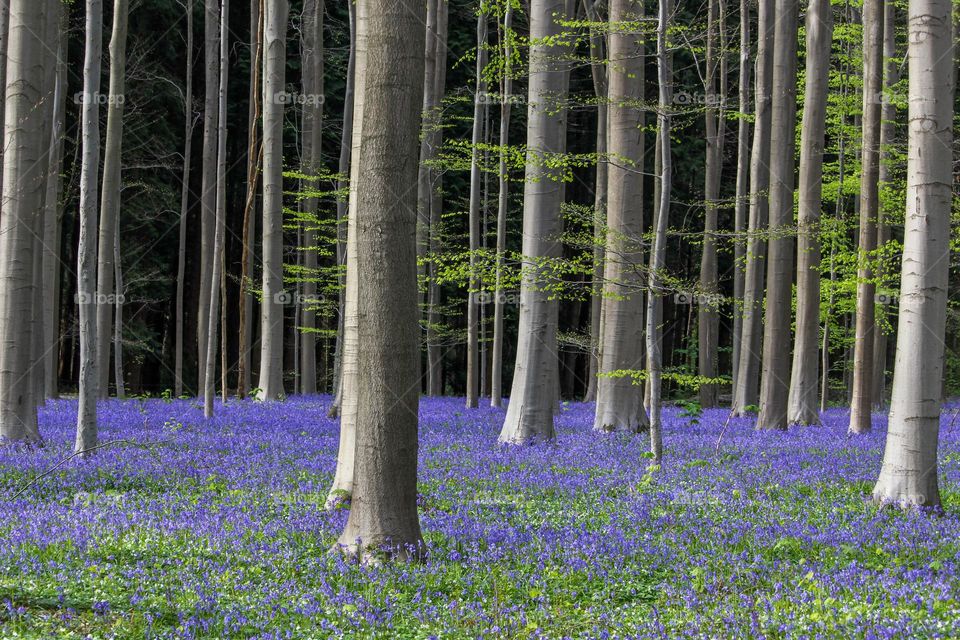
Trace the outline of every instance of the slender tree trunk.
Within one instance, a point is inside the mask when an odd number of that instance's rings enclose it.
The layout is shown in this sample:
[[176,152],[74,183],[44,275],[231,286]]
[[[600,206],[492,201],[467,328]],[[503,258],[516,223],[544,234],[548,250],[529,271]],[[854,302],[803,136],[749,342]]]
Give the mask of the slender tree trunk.
[[565,151],[567,117],[564,106],[569,80],[569,64],[563,60],[564,46],[558,42],[567,14],[564,0],[532,0],[530,14],[531,45],[530,49],[526,176],[524,193],[523,242],[523,262],[517,354],[511,395],[506,417],[499,438],[500,442],[519,444],[534,440],[551,440],[555,434],[553,421],[558,377],[557,341],[558,303],[542,286],[543,272],[541,261],[559,258],[562,250],[559,238],[562,225],[561,207],[564,191],[552,168],[547,163],[550,157]]
[[863,19],[863,102],[860,199],[860,231],[858,255],[857,305],[853,370],[853,392],[849,428],[850,433],[865,433],[871,430],[871,413],[873,406],[873,384],[875,313],[875,286],[871,264],[877,241],[877,220],[879,216],[879,172],[881,113],[883,74],[883,0],[864,0]]
[[[698,303],[698,374],[704,378],[713,379],[717,377],[719,352],[719,292],[717,247],[718,213],[723,154],[725,95],[717,95],[717,77],[721,61],[726,54],[723,50],[717,51],[717,41],[720,33],[725,27],[721,19],[720,0],[708,0],[708,13],[705,88],[706,97],[705,124],[706,137],[705,196],[705,218],[700,270],[700,295]],[[718,389],[716,383],[700,384],[699,393],[700,405],[705,408],[717,407],[718,401]]]
[[105,146],[103,156],[103,179],[101,193],[98,248],[96,323],[98,354],[98,392],[101,399],[109,396],[110,351],[113,315],[115,300],[111,297],[120,292],[114,288],[114,245],[117,241],[121,196],[122,142],[126,64],[126,47],[129,0],[114,0],[112,33],[109,47],[110,57],[110,73]]
[[901,277],[899,331],[889,423],[883,465],[872,497],[878,501],[891,501],[908,505],[939,506],[937,449],[940,420],[949,260],[952,175],[953,74],[951,0],[911,0],[909,4],[908,40],[909,78],[909,140],[905,229]]
[[204,30],[205,89],[200,227],[201,231],[200,280],[198,307],[197,338],[198,354],[198,393],[202,393],[205,388],[206,357],[207,349],[206,339],[210,313],[209,304],[211,293],[213,264],[212,245],[214,241],[216,212],[217,138],[218,124],[217,120],[219,80],[218,66],[219,54],[218,49],[219,11],[218,0],[204,0],[205,11]]
[[762,331],[761,320],[764,292],[763,286],[766,256],[766,227],[769,213],[768,192],[770,181],[771,115],[771,101],[773,77],[773,53],[775,20],[774,11],[774,0],[758,0],[758,37],[756,61],[754,130],[750,164],[750,194],[744,287],[742,330],[733,405],[734,415],[741,415],[757,405]]
[[224,243],[226,212],[226,142],[227,90],[229,57],[228,52],[229,27],[228,29],[229,0],[221,0],[220,13],[219,53],[220,57],[219,71],[217,156],[216,215],[214,235],[212,275],[213,283],[210,289],[208,324],[206,328],[207,336],[206,370],[204,377],[204,412],[206,419],[214,416],[216,369],[217,339],[220,305],[220,286],[224,265]]
[[672,189],[671,124],[670,108],[672,101],[672,77],[671,60],[667,50],[667,41],[671,16],[673,9],[671,0],[658,0],[657,43],[657,61],[659,90],[658,105],[658,125],[661,150],[660,199],[656,216],[656,224],[652,254],[653,258],[648,277],[647,328],[647,366],[650,383],[650,427],[651,449],[656,465],[662,461],[661,387],[662,367],[662,357],[657,307],[662,304],[663,286],[663,273],[666,263],[666,240],[670,210],[670,196]]
[[181,184],[181,200],[179,226],[179,242],[176,296],[175,343],[175,396],[180,397],[184,393],[183,371],[184,297],[187,232],[187,220],[190,190],[189,186],[190,178],[193,129],[195,121],[193,109],[193,96],[192,92],[194,55],[193,50],[193,0],[186,0],[186,44],[187,48],[186,61],[186,72],[184,107],[184,145]]
[[[322,167],[322,137],[324,80],[323,27],[324,0],[307,0],[304,5],[303,36],[303,61],[305,76],[303,80],[305,99],[304,112],[303,151],[306,173],[312,175],[318,175]],[[300,352],[300,394],[317,394],[316,359],[317,288],[315,280],[318,267],[317,231],[314,224],[308,221],[304,229],[304,263],[306,279],[302,284],[303,299],[301,307]],[[305,209],[312,214],[318,214],[319,202],[318,198],[307,198],[304,202]]]
[[595,95],[597,99],[597,127],[596,146],[597,158],[594,195],[593,281],[591,291],[591,303],[590,348],[587,389],[584,401],[589,402],[597,400],[598,376],[600,371],[603,283],[608,190],[608,149],[607,145],[608,123],[608,98],[605,38],[601,26],[602,19],[599,13],[597,0],[584,0],[585,11],[591,23],[590,40],[591,69]]
[[[42,285],[42,323],[43,397],[55,398],[59,395],[57,366],[60,349],[59,323],[60,311],[61,260],[59,250],[60,245],[62,173],[64,146],[64,126],[67,90],[67,76],[66,57],[68,49],[66,39],[66,12],[62,4],[56,2],[57,12],[56,20],[58,37],[52,117],[45,183],[43,226]],[[6,32],[2,36],[5,42]]]
[[770,191],[767,296],[764,321],[760,408],[757,426],[762,429],[786,429],[791,360],[785,345],[790,343],[792,292],[794,261],[793,233],[794,223],[795,145],[797,65],[797,26],[799,11],[799,0],[777,0],[774,56],[773,105],[771,123]]
[[488,16],[485,9],[481,6],[477,20],[477,41],[476,92],[474,102],[474,116],[472,140],[472,152],[469,205],[470,279],[468,295],[467,330],[467,389],[466,408],[475,408],[479,407],[479,307],[477,301],[477,294],[480,284],[476,274],[479,265],[477,253],[480,249],[481,234],[480,223],[482,191],[479,147],[483,140],[484,110],[487,99],[487,83],[483,75],[487,62]]
[[263,30],[263,0],[250,0],[250,41],[251,57],[248,121],[247,174],[246,196],[243,217],[241,256],[241,274],[239,300],[239,328],[238,397],[243,398],[250,392],[252,381],[252,371],[253,295],[248,291],[253,278],[256,204],[258,185],[263,156],[262,142],[259,133],[262,100],[263,96],[261,83]]
[[803,118],[802,122],[799,179],[799,220],[797,262],[797,296],[796,327],[788,408],[788,421],[792,424],[819,425],[818,400],[818,340],[819,336],[821,252],[819,238],[822,201],[822,161],[824,144],[833,24],[832,8],[829,0],[810,0],[806,16],[806,64]]
[[344,327],[341,336],[341,378],[339,394],[340,432],[337,464],[333,483],[326,501],[326,508],[330,509],[351,498],[354,486],[354,479],[358,412],[358,398],[357,391],[360,366],[358,341],[360,328],[359,303],[359,285],[357,255],[357,212],[360,175],[361,128],[364,120],[364,104],[367,69],[368,11],[370,0],[359,0],[355,6],[354,73],[354,99],[351,141],[350,189],[347,216],[346,269]]
[[369,0],[370,46],[367,58],[361,154],[355,157],[365,184],[357,199],[357,264],[360,278],[359,315],[364,318],[359,335],[359,356],[364,365],[357,377],[358,398],[356,487],[349,517],[339,542],[351,552],[375,562],[379,556],[420,557],[423,546],[417,510],[417,423],[419,388],[409,383],[419,375],[419,339],[417,297],[416,194],[407,187],[416,182],[422,94],[424,4],[418,0]]
[[[7,75],[9,31],[10,22],[11,0],[0,0],[0,87],[2,87],[0,98],[0,118],[4,115],[5,96],[7,83]],[[4,145],[0,145],[0,163],[2,163],[3,156],[5,152],[3,148]],[[2,185],[0,185],[0,198],[2,198]]]
[[643,99],[644,58],[641,34],[629,25],[642,23],[643,7],[641,2],[633,0],[611,0],[609,18],[608,125],[608,193],[603,284],[600,376],[597,382],[597,400],[593,430],[639,432],[650,425],[642,403],[642,389],[630,376],[614,377],[605,374],[643,368],[643,324],[644,302],[641,277],[637,268],[643,261],[640,239],[643,233],[643,112],[640,105]]
[[[896,105],[890,99],[883,99],[881,107],[881,122],[880,126],[878,182],[882,189],[893,182],[890,169],[891,161],[890,146],[894,143],[896,132]],[[883,58],[884,90],[888,89],[899,81],[899,71],[896,59],[895,18],[895,4],[888,1],[883,3]],[[884,403],[886,380],[888,337],[886,331],[881,327],[874,330],[873,395],[873,404],[875,409],[881,408]],[[882,249],[891,239],[891,231],[881,201],[877,209],[877,246]],[[881,306],[877,315],[886,320],[890,315],[890,310],[885,306]]]
[[353,3],[348,3],[348,11],[350,27],[350,48],[345,89],[343,121],[341,133],[341,147],[339,159],[339,170],[337,212],[337,263],[341,270],[339,281],[337,338],[333,372],[334,388],[334,399],[329,412],[329,417],[336,417],[339,413],[342,396],[342,361],[345,330],[344,321],[346,313],[345,302],[346,276],[342,273],[346,266],[347,220],[349,197],[343,198],[344,191],[349,189],[349,177],[351,173],[351,164],[352,138],[354,123],[356,44],[356,22],[355,7]]
[[78,264],[78,287],[80,354],[79,401],[75,446],[76,453],[86,451],[97,445],[98,351],[96,323],[96,257],[98,171],[100,154],[99,110],[102,22],[102,5],[100,0],[86,0],[86,30],[83,89],[82,120],[82,154]]
[[261,348],[258,398],[276,400],[283,397],[283,331],[284,307],[287,301],[283,279],[283,113],[287,95],[285,91],[286,37],[288,13],[287,0],[266,0],[265,6],[263,75],[264,79],[263,111],[264,161],[263,184],[263,267],[261,313]]
[[115,229],[115,239],[112,249],[114,256],[113,262],[114,270],[114,280],[116,284],[116,297],[113,311],[115,315],[113,340],[114,346],[114,367],[116,383],[116,397],[120,399],[125,398],[125,387],[123,361],[123,307],[125,296],[122,269],[119,225]]
[[744,237],[748,221],[749,185],[749,156],[750,134],[748,117],[751,111],[750,106],[750,13],[748,0],[740,0],[740,35],[738,101],[739,106],[736,187],[734,218],[734,269],[733,273],[734,305],[732,340],[732,388],[736,390],[740,357],[742,349],[741,344],[743,321],[743,304],[745,284],[744,263],[746,259],[746,243]]
[[508,156],[509,134],[512,100],[512,84],[513,26],[512,28],[513,2],[508,2],[504,13],[502,54],[504,58],[504,76],[502,80],[501,91],[499,146],[499,179],[496,248],[497,255],[496,264],[494,307],[494,332],[492,348],[491,373],[491,407],[502,408],[503,394],[502,379],[504,366],[503,361],[504,317],[504,263],[506,247],[506,229],[509,206],[509,173]]

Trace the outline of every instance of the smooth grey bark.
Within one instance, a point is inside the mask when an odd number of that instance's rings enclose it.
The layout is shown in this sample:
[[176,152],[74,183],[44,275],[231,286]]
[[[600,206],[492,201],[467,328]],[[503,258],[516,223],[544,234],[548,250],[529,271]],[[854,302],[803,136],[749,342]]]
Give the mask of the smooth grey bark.
[[503,373],[504,307],[504,263],[506,247],[506,228],[509,209],[509,175],[508,154],[509,134],[512,100],[512,79],[513,32],[512,28],[513,2],[508,2],[505,8],[503,23],[503,41],[504,73],[501,86],[501,102],[500,107],[498,205],[496,241],[496,261],[493,338],[491,360],[491,407],[502,408],[503,397],[502,378]]
[[[878,180],[881,191],[892,182],[891,167],[892,159],[890,149],[895,140],[896,132],[896,104],[891,100],[884,98],[881,105],[881,118],[879,147],[880,151],[878,175]],[[899,81],[899,70],[896,59],[895,18],[895,4],[889,1],[883,3],[883,78],[884,92]],[[874,410],[883,406],[885,397],[888,339],[887,333],[878,326],[874,331],[873,394]],[[891,239],[891,229],[881,202],[877,210],[877,248],[883,248]],[[891,314],[889,309],[883,305],[878,309],[877,316],[887,320]]]
[[[342,194],[349,189],[349,178],[351,169],[352,136],[354,124],[356,36],[356,17],[353,3],[348,3],[348,14],[350,34],[350,46],[344,98],[344,105],[339,162],[339,169],[337,211],[337,264],[343,270],[346,266],[347,216],[349,205],[349,196],[345,199]],[[333,371],[334,399],[328,412],[328,417],[335,417],[339,414],[342,395],[342,363],[344,331],[346,279],[342,272],[339,278],[340,288],[338,295],[338,322]]]
[[346,278],[344,296],[344,325],[341,337],[341,377],[339,395],[340,432],[337,463],[334,479],[326,500],[326,508],[330,509],[351,499],[354,483],[358,405],[357,385],[360,366],[358,339],[360,327],[359,304],[359,279],[357,257],[357,209],[361,169],[359,164],[367,69],[368,16],[369,0],[359,0],[355,6],[354,71],[354,98],[351,140],[350,189],[347,214],[346,267]]
[[79,401],[74,452],[85,452],[96,446],[98,435],[97,417],[98,381],[98,346],[96,300],[97,208],[98,176],[100,152],[99,99],[102,43],[102,4],[100,0],[86,0],[85,51],[83,81],[83,102],[81,112],[82,146],[81,163],[78,257],[78,284],[80,359]]
[[671,118],[670,110],[673,97],[673,83],[672,60],[668,52],[668,35],[673,6],[671,0],[658,0],[657,39],[658,99],[658,123],[661,165],[659,199],[655,220],[654,242],[648,279],[647,320],[646,342],[647,350],[647,369],[650,392],[649,402],[651,451],[655,464],[660,464],[663,456],[662,450],[661,395],[662,359],[658,308],[662,305],[663,287],[663,274],[666,264],[666,245],[672,187]]
[[261,343],[258,399],[278,400],[283,397],[283,325],[286,297],[283,284],[283,115],[286,98],[285,78],[287,22],[289,9],[287,0],[265,0],[263,55],[263,145],[264,149],[263,186],[263,241],[261,319]]
[[793,234],[794,224],[795,147],[797,64],[797,29],[799,6],[798,0],[777,0],[773,70],[773,97],[771,129],[769,229],[766,305],[764,321],[760,406],[757,427],[761,429],[786,429],[791,360],[789,352],[784,346],[790,344],[794,258]]
[[743,320],[743,303],[745,284],[744,264],[746,259],[746,250],[747,244],[744,238],[748,221],[750,125],[747,116],[751,113],[750,102],[750,76],[751,72],[750,53],[750,19],[749,4],[747,0],[740,0],[740,38],[738,92],[739,115],[738,122],[736,188],[734,215],[734,270],[733,274],[734,306],[732,338],[732,388],[736,390],[740,357],[742,349],[741,343]]
[[477,18],[477,39],[476,92],[474,102],[469,202],[469,214],[470,278],[468,296],[467,327],[467,386],[466,408],[477,408],[479,404],[479,308],[477,297],[480,283],[475,274],[479,266],[477,253],[480,249],[481,239],[480,223],[482,192],[479,144],[483,143],[484,111],[486,102],[487,84],[483,74],[487,63],[488,15],[482,5]]
[[530,46],[526,171],[524,198],[521,289],[517,353],[512,389],[505,419],[499,438],[499,442],[519,444],[534,440],[551,440],[555,434],[553,419],[557,396],[556,389],[559,377],[557,347],[558,302],[543,288],[544,270],[549,270],[548,262],[561,256],[560,234],[562,226],[561,208],[564,190],[556,170],[547,165],[550,156],[565,152],[567,115],[565,109],[569,78],[569,62],[563,59],[566,48],[558,41],[568,12],[564,0],[532,0],[530,11]]
[[591,69],[594,92],[597,99],[597,127],[596,146],[597,160],[594,190],[593,243],[593,281],[591,291],[590,324],[590,347],[587,388],[584,401],[589,402],[596,400],[600,367],[604,258],[608,176],[607,140],[608,118],[608,98],[605,39],[599,27],[602,21],[598,8],[598,0],[584,0],[585,11],[591,23],[590,42]]
[[183,375],[184,309],[184,288],[187,235],[187,220],[190,191],[189,185],[191,166],[192,141],[195,118],[193,110],[193,71],[194,55],[193,0],[186,0],[186,59],[184,101],[184,140],[183,161],[181,175],[181,187],[177,279],[175,298],[176,315],[175,324],[175,395],[180,398],[184,391]]
[[424,64],[423,3],[418,0],[359,0],[361,5],[369,3],[369,47],[366,55],[360,153],[354,158],[364,180],[363,189],[358,190],[356,216],[359,293],[358,315],[362,318],[357,349],[363,365],[357,377],[358,412],[356,450],[356,481],[349,517],[338,542],[349,552],[374,563],[386,557],[418,558],[424,551],[417,509],[418,385],[410,383],[419,375],[419,336],[417,298],[416,192],[408,188],[417,178]]
[[209,305],[212,285],[213,258],[212,247],[214,241],[216,212],[216,194],[219,70],[218,34],[220,21],[218,0],[204,0],[204,78],[205,82],[204,97],[201,203],[200,224],[201,229],[200,278],[197,325],[198,369],[198,395],[205,388],[207,333],[210,312]]
[[881,105],[883,98],[883,0],[863,0],[863,100],[861,145],[860,216],[859,232],[856,321],[854,348],[852,396],[849,433],[865,433],[870,431],[874,381],[873,376],[876,290],[871,263],[877,240],[877,221],[879,217],[879,184]]
[[114,286],[114,245],[116,241],[121,198],[122,142],[126,64],[126,47],[129,0],[114,0],[112,33],[109,46],[110,70],[107,109],[106,136],[103,153],[103,175],[102,179],[97,254],[97,289],[96,324],[98,351],[98,394],[101,399],[109,396],[110,346],[112,339],[112,316],[115,304],[113,297],[116,293]]
[[758,0],[758,37],[755,68],[755,89],[754,128],[749,173],[750,189],[741,335],[737,374],[732,407],[734,415],[742,415],[759,402],[758,393],[762,328],[761,321],[764,293],[763,287],[766,258],[766,229],[769,211],[768,192],[770,183],[771,107],[773,72],[773,54],[775,21],[774,0]]
[[[324,0],[306,0],[303,12],[303,49],[302,56],[304,71],[303,86],[306,102],[303,108],[303,129],[302,136],[304,173],[317,176],[322,168],[322,143],[324,78],[323,27]],[[307,278],[302,284],[303,302],[301,307],[300,350],[300,394],[317,394],[316,360],[317,286],[314,280],[318,265],[318,243],[316,226],[308,221],[303,229],[304,243],[304,265]],[[304,200],[303,206],[310,214],[318,214],[319,199],[311,197]]]
[[798,219],[796,330],[794,338],[792,369],[788,403],[788,421],[792,424],[812,425],[820,422],[818,407],[818,388],[821,249],[819,239],[822,198],[822,171],[833,25],[832,7],[829,0],[810,0],[806,15],[806,62],[803,117],[800,144],[800,160],[798,194]]
[[[725,86],[725,74],[721,72],[726,53],[721,46],[718,54],[718,41],[725,26],[720,0],[709,0],[705,64],[706,68],[704,85],[706,97],[705,121],[706,143],[705,179],[705,218],[700,270],[700,297],[698,304],[698,374],[707,379],[714,379],[718,376],[719,344],[719,291],[717,245],[719,202],[725,128],[726,91],[718,91],[717,77],[719,74],[721,87]],[[718,403],[718,385],[708,382],[699,386],[699,403],[704,408],[716,407]]]
[[60,242],[62,175],[64,144],[64,127],[67,91],[66,62],[66,12],[61,2],[52,3],[56,7],[55,32],[58,41],[54,74],[53,103],[45,181],[42,243],[43,247],[41,281],[46,284],[41,287],[42,300],[41,304],[42,346],[40,354],[43,364],[43,398],[55,398],[59,395],[57,366],[59,358],[60,339],[59,335],[61,264],[59,252]]
[[641,32],[634,25],[642,24],[643,6],[638,0],[611,0],[609,10],[608,105],[608,180],[605,234],[600,361],[594,430],[638,432],[650,426],[642,401],[642,386],[635,384],[632,376],[611,376],[614,372],[639,370],[644,368],[643,341],[644,298],[641,292],[643,284],[641,273],[636,267],[644,262],[640,240],[643,233],[643,117],[644,55]]
[[119,225],[115,229],[115,239],[112,249],[114,256],[113,262],[114,268],[114,279],[117,295],[114,306],[114,333],[113,337],[114,349],[114,367],[116,383],[116,398],[125,399],[125,389],[123,359],[123,307],[125,291],[122,273],[122,267],[120,243],[120,234]]
[[[7,66],[8,62],[7,56],[9,35],[11,0],[0,0],[0,89],[0,116],[1,119],[4,115],[5,95]],[[0,163],[2,163],[4,151],[4,145],[0,145]],[[0,197],[2,197],[2,185],[0,185]]]
[[909,4],[908,34],[909,84],[909,132],[905,228],[902,263],[897,347],[888,430],[882,468],[872,495],[875,501],[936,507],[940,502],[937,466],[937,449],[940,420],[949,260],[952,175],[953,74],[951,0],[911,0]]
[[217,152],[216,197],[216,214],[213,247],[213,259],[211,275],[213,284],[210,288],[208,323],[207,328],[200,328],[207,331],[206,371],[204,377],[204,416],[209,419],[214,415],[217,339],[220,305],[221,280],[224,266],[224,244],[226,209],[226,141],[227,89],[229,61],[228,51],[229,31],[228,26],[229,0],[221,0],[219,41],[220,59],[219,71]]

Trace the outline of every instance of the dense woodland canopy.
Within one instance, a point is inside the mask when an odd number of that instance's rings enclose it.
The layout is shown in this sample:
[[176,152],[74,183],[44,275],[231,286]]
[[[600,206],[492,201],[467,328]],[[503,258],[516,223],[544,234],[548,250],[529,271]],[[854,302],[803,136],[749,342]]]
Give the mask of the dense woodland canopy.
[[960,322],[954,254],[960,150],[953,139],[959,22],[949,0],[756,0],[529,0],[251,0],[114,0],[4,0],[0,15],[5,134],[0,222],[0,437],[41,443],[36,407],[62,394],[79,394],[76,453],[86,455],[97,448],[97,401],[112,396],[202,396],[208,418],[233,396],[277,403],[295,395],[332,394],[340,425],[340,455],[328,503],[355,498],[341,542],[346,546],[406,543],[400,553],[420,553],[416,476],[418,397],[466,396],[466,410],[507,405],[499,442],[521,444],[554,439],[554,416],[563,400],[595,400],[594,431],[648,433],[654,464],[663,461],[661,406],[678,403],[691,412],[729,406],[731,417],[755,414],[758,430],[818,424],[828,406],[849,406],[849,433],[869,432],[872,412],[890,409],[889,436],[875,499],[938,506],[936,456],[941,402],[960,391]]

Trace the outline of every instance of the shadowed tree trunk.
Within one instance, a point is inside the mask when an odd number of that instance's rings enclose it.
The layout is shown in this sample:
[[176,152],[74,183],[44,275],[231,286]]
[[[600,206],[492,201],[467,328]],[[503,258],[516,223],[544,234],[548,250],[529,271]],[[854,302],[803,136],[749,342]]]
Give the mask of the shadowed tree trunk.
[[937,466],[937,449],[940,420],[948,278],[952,181],[953,59],[951,53],[951,0],[911,0],[909,4],[909,139],[905,229],[901,277],[897,349],[889,423],[882,468],[872,498],[910,505],[937,506],[940,502]]
[[861,159],[860,206],[856,320],[853,369],[853,388],[849,428],[849,433],[865,433],[871,430],[872,393],[874,382],[872,370],[874,363],[875,300],[876,291],[871,263],[877,240],[877,220],[879,216],[879,175],[881,112],[883,73],[883,0],[863,0],[863,103]]
[[82,117],[82,163],[80,185],[80,217],[78,249],[78,285],[80,356],[79,401],[74,452],[87,451],[97,445],[98,431],[97,425],[98,371],[96,316],[96,256],[98,171],[100,155],[99,105],[102,23],[102,5],[100,0],[86,0],[86,14]]
[[634,0],[611,0],[609,12],[608,125],[608,182],[605,232],[606,258],[604,262],[600,356],[601,362],[598,380],[594,430],[639,432],[650,424],[642,403],[642,387],[636,384],[631,376],[612,376],[604,374],[643,368],[643,329],[644,303],[641,274],[637,267],[644,262],[639,240],[643,233],[643,115],[641,104],[643,97],[644,59],[640,32],[631,24],[641,24],[643,15],[642,3]]
[[283,112],[287,97],[285,85],[286,39],[288,12],[288,0],[266,0],[265,9],[263,53],[263,76],[264,80],[263,111],[264,160],[263,183],[263,266],[261,312],[261,347],[258,398],[275,400],[283,397],[283,331],[284,307],[287,301],[283,280]]
[[506,417],[499,438],[500,442],[518,444],[533,440],[549,440],[555,436],[553,417],[557,399],[558,369],[557,339],[558,303],[543,287],[549,266],[543,263],[561,257],[560,235],[562,224],[561,208],[564,190],[556,169],[547,165],[552,155],[565,153],[566,123],[565,103],[569,79],[569,63],[563,59],[566,47],[558,42],[568,12],[564,0],[532,0],[530,14],[531,35],[527,135],[526,178],[524,187],[523,258],[517,353],[512,389]]
[[791,360],[789,350],[785,345],[790,345],[792,284],[794,265],[793,235],[794,221],[794,193],[797,57],[797,28],[799,5],[798,0],[776,0],[775,43],[773,58],[773,100],[771,122],[770,189],[767,287],[764,320],[760,405],[757,427],[761,429],[786,429]]
[[806,62],[804,108],[802,122],[799,179],[799,220],[797,262],[797,309],[791,380],[788,403],[788,421],[792,424],[819,425],[818,400],[818,349],[820,306],[820,282],[821,252],[819,238],[822,201],[822,167],[830,66],[830,55],[833,27],[832,7],[829,0],[810,0],[806,16]]
[[364,365],[357,376],[358,409],[356,451],[356,482],[349,517],[338,542],[351,553],[376,562],[385,555],[403,558],[419,557],[424,550],[417,511],[417,423],[419,396],[419,338],[417,296],[416,192],[408,187],[416,182],[424,65],[424,5],[419,0],[359,0],[361,5],[369,2],[369,47],[366,55],[360,153],[354,157],[364,181],[364,188],[358,192],[356,214],[359,315],[361,319],[357,354]]

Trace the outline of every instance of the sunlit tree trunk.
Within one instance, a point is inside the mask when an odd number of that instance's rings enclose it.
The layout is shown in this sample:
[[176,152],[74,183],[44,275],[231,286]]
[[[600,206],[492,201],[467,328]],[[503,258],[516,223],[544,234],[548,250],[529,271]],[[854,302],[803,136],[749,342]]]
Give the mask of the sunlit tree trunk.
[[771,122],[769,233],[766,307],[764,322],[760,406],[757,427],[763,429],[786,429],[791,360],[789,351],[792,311],[792,285],[794,266],[793,230],[794,226],[795,145],[797,65],[797,29],[799,6],[798,0],[777,0],[773,79],[773,104]]
[[337,464],[334,479],[326,501],[326,508],[330,509],[342,502],[349,500],[353,492],[358,408],[357,384],[360,366],[358,346],[359,324],[359,279],[357,257],[357,207],[361,170],[359,162],[361,147],[361,128],[364,116],[364,101],[367,70],[368,10],[370,0],[359,0],[355,6],[354,73],[354,100],[351,139],[350,188],[347,217],[346,272],[343,332],[341,336],[342,354],[339,400],[340,428]]
[[629,376],[609,376],[613,372],[643,369],[643,329],[644,304],[641,275],[636,266],[643,263],[640,239],[643,233],[643,113],[640,106],[643,99],[644,60],[641,33],[629,25],[642,23],[643,3],[633,0],[611,0],[609,9],[608,118],[608,192],[603,283],[600,376],[597,382],[597,400],[593,430],[638,432],[650,425],[642,400],[642,388]]
[[86,0],[85,51],[83,81],[83,100],[81,117],[82,145],[80,189],[80,214],[78,257],[78,285],[80,356],[79,401],[75,446],[76,453],[86,451],[97,445],[98,351],[96,324],[96,257],[98,175],[100,152],[99,104],[102,24],[102,5],[100,0]]
[[788,402],[788,421],[792,424],[819,424],[818,401],[818,349],[820,306],[820,284],[821,252],[819,238],[822,201],[822,165],[825,131],[833,24],[832,8],[829,0],[810,0],[806,16],[806,63],[803,118],[800,144],[799,195],[799,221],[797,259],[797,282],[796,323],[790,388]]
[[287,0],[266,0],[264,22],[263,63],[264,92],[263,101],[264,170],[263,175],[263,265],[261,315],[261,347],[258,398],[275,400],[283,397],[283,322],[286,299],[283,280],[283,114],[286,100],[285,75],[288,8]]
[[[322,167],[322,136],[324,79],[323,26],[324,0],[307,0],[304,5],[303,36],[304,95],[303,155],[307,175],[317,175]],[[301,309],[300,352],[300,394],[317,394],[316,355],[317,286],[315,281],[318,264],[317,232],[314,223],[307,222],[304,231],[304,265],[307,279],[301,284],[304,297]],[[306,198],[303,207],[312,214],[318,214],[319,202],[318,198]]]
[[504,366],[503,361],[504,307],[504,263],[506,247],[506,228],[509,205],[509,172],[508,149],[512,99],[513,11],[513,2],[508,2],[505,8],[503,26],[503,45],[504,67],[501,92],[499,146],[499,181],[496,244],[497,260],[496,264],[494,314],[494,331],[491,361],[491,407],[502,408],[503,396],[502,379]]
[[477,253],[480,249],[481,239],[480,223],[482,192],[480,157],[481,152],[479,146],[483,140],[484,111],[487,100],[487,83],[483,75],[487,61],[488,15],[482,6],[478,13],[477,24],[476,92],[474,100],[474,119],[473,123],[469,204],[470,280],[468,296],[467,329],[467,389],[466,408],[477,408],[479,404],[479,311],[477,300],[477,291],[480,283],[475,273],[479,266]]
[[651,451],[657,464],[662,460],[661,387],[662,367],[662,357],[657,308],[662,305],[663,283],[663,271],[666,265],[666,245],[672,187],[671,118],[670,112],[673,95],[671,59],[667,50],[669,26],[673,11],[672,0],[658,0],[657,36],[658,102],[658,122],[661,170],[659,195],[660,199],[655,218],[654,242],[648,279],[647,324],[646,338],[647,352],[647,371],[650,384],[650,397],[649,402]]
[[736,189],[734,209],[734,270],[733,274],[734,304],[732,339],[732,386],[736,390],[740,357],[742,349],[741,343],[743,320],[743,303],[745,283],[744,266],[747,244],[744,238],[748,221],[750,124],[747,118],[751,111],[749,90],[751,69],[750,54],[750,4],[745,0],[740,0],[740,37],[738,90],[739,102]]
[[873,384],[875,313],[875,286],[871,264],[877,240],[877,220],[879,216],[879,178],[881,111],[883,75],[883,0],[863,0],[863,101],[860,200],[860,225],[859,234],[856,322],[853,369],[853,391],[849,427],[850,433],[865,433],[871,430],[871,413],[873,406]]
[[187,218],[189,206],[192,139],[195,121],[192,90],[194,53],[193,18],[193,0],[186,0],[186,75],[184,99],[184,145],[181,178],[181,187],[177,281],[175,299],[176,314],[175,327],[175,395],[179,397],[184,393],[183,368],[184,319],[185,315],[184,298],[187,233]]
[[356,450],[356,483],[349,518],[338,542],[349,551],[371,561],[387,556],[418,557],[424,549],[417,511],[417,424],[419,388],[411,383],[419,374],[419,336],[417,299],[416,192],[408,187],[416,182],[424,64],[424,4],[418,0],[359,0],[362,5],[369,1],[369,49],[366,57],[360,153],[354,158],[365,183],[357,198],[357,263],[359,279],[359,357],[364,364],[357,377],[358,410]]
[[529,69],[526,178],[524,187],[523,258],[517,353],[512,389],[506,417],[499,438],[501,442],[518,444],[533,440],[548,440],[554,437],[553,415],[556,407],[558,375],[557,340],[558,302],[543,288],[544,270],[549,270],[548,262],[561,256],[560,232],[562,225],[561,207],[564,193],[563,186],[547,162],[552,155],[564,153],[567,118],[565,107],[569,78],[569,63],[563,59],[567,48],[558,41],[567,13],[564,0],[532,0],[530,12],[531,38]]
[[766,252],[766,229],[768,217],[768,190],[770,182],[771,102],[773,76],[774,12],[774,0],[758,0],[758,37],[756,59],[754,126],[749,175],[750,193],[744,286],[742,329],[737,373],[733,399],[733,412],[739,416],[758,404],[758,392],[762,328],[761,321],[764,292],[763,288]]
[[888,432],[882,468],[872,498],[912,505],[937,506],[940,502],[937,465],[937,449],[940,420],[949,260],[952,175],[953,70],[951,0],[911,0],[909,4],[908,40],[909,78],[909,139],[905,230],[902,263],[897,348]]

